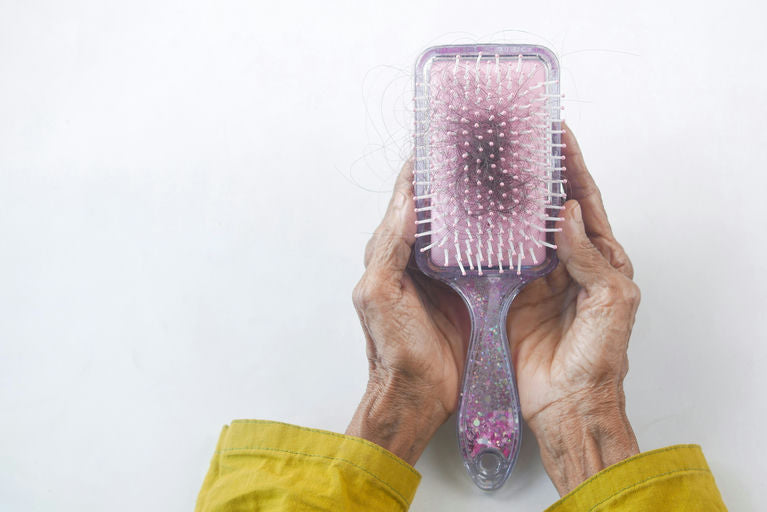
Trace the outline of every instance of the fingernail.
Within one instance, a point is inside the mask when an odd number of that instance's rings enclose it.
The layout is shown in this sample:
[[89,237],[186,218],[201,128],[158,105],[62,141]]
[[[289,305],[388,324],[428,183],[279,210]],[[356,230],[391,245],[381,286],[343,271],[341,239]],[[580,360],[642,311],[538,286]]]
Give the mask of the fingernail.
[[573,205],[573,210],[570,216],[570,221],[572,225],[578,232],[582,232],[584,228],[583,227],[583,213],[581,210],[581,205],[576,202],[574,207]]
[[582,213],[581,209],[580,204],[576,202],[574,207],[572,209],[572,220],[578,224],[582,224],[583,222],[582,217]]

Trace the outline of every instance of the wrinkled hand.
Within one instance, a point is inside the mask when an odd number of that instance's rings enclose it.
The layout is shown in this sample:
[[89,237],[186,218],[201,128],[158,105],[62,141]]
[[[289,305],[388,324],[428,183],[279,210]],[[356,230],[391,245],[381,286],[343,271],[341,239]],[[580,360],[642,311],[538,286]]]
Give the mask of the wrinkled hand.
[[[628,369],[627,346],[639,300],[639,290],[632,281],[633,271],[630,261],[612,233],[598,190],[587,170],[575,138],[568,130],[564,137],[570,201],[565,204],[563,231],[557,234],[559,265],[550,275],[530,283],[514,301],[509,312],[509,337],[515,366],[523,415],[539,441],[544,466],[562,495],[594,473],[639,451],[626,415],[622,383]],[[414,464],[435,431],[456,408],[470,325],[468,313],[460,297],[448,287],[429,279],[409,265],[415,233],[411,180],[412,161],[404,165],[384,219],[365,248],[365,271],[352,296],[366,336],[369,365],[369,385],[346,433],[368,439]]]
[[367,245],[364,259],[366,270],[353,292],[353,301],[359,316],[366,339],[369,364],[369,380],[366,392],[346,433],[367,439],[387,449],[413,465],[435,431],[456,408],[465,352],[464,342],[469,332],[469,316],[460,298],[446,286],[427,278],[409,265],[416,230],[412,186],[412,161],[407,161],[397,180],[393,195],[384,218]]
[[516,372],[523,415],[539,441],[544,466],[561,494],[565,494],[594,473],[638,452],[636,440],[626,417],[622,382],[628,370],[627,347],[640,297],[639,289],[632,280],[633,270],[629,258],[614,237],[605,212],[600,193],[586,167],[575,138],[567,127],[564,137],[569,199],[563,212],[562,230],[556,238],[560,263],[552,273],[529,284],[512,303],[508,318],[509,336]]

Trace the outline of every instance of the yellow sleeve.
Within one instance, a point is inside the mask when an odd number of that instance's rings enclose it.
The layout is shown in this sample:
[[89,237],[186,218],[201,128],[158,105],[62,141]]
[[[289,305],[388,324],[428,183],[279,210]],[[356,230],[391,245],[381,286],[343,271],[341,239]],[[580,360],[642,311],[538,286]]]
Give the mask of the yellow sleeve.
[[414,468],[387,450],[360,438],[270,421],[252,420],[238,420],[223,429],[214,456],[198,497],[195,512],[297,510],[329,510],[404,511],[408,509],[421,478]]
[[688,511],[703,512],[727,510],[723,502],[711,472],[698,445],[679,445],[642,453],[607,468],[588,479],[549,508],[545,512],[581,512],[618,511],[623,512],[656,511],[673,512]]

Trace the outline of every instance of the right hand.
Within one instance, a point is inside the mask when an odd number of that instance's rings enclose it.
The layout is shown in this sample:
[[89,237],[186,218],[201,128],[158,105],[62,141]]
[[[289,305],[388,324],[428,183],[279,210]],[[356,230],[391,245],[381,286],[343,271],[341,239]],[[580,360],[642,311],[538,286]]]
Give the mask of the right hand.
[[640,297],[639,289],[633,281],[633,270],[629,258],[612,233],[598,189],[587,169],[575,138],[566,126],[564,137],[569,199],[563,211],[562,231],[556,235],[560,263],[552,273],[527,285],[511,305],[508,320],[509,337],[516,371],[523,416],[539,441],[543,463],[560,494],[565,494],[591,475],[638,452],[636,440],[625,414],[625,403],[622,384],[628,369],[627,347]]
[[447,286],[426,277],[410,264],[416,230],[412,183],[413,161],[409,160],[402,168],[385,216],[366,248],[364,261],[366,270],[354,290],[353,297],[365,336],[369,368],[369,379],[367,389],[346,433],[369,440],[387,449],[414,465],[437,428],[444,423],[457,406],[461,373],[465,355],[463,340],[468,336],[470,321],[460,298]]

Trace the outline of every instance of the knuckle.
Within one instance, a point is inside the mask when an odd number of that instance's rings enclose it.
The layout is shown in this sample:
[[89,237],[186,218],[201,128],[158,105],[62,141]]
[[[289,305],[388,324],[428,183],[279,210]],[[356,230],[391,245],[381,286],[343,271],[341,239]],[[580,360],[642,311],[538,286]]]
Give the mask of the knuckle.
[[630,279],[633,279],[634,274],[633,265],[622,246],[617,242],[615,242],[614,247],[611,247],[610,252],[610,258],[611,265]]
[[366,272],[355,286],[352,293],[352,300],[356,310],[363,311],[368,309],[372,306],[381,303],[385,297],[385,292],[380,279]]
[[631,279],[620,273],[615,273],[611,278],[607,280],[605,287],[605,292],[609,302],[618,305],[626,305],[633,309],[638,306],[641,296],[640,288]]
[[601,236],[593,240],[594,243],[602,254],[609,262],[611,266],[632,280],[634,273],[633,266],[628,256],[620,243],[612,237]]
[[634,275],[634,270],[633,265],[628,256],[623,252],[623,260],[619,267],[619,268],[629,279],[633,279]]
[[628,292],[627,297],[629,302],[634,306],[638,306],[641,300],[641,291],[638,285],[632,281],[633,280],[628,279]]
[[370,294],[369,290],[370,288],[365,275],[363,276],[354,287],[352,293],[352,300],[354,305],[357,310],[365,309],[370,300]]

